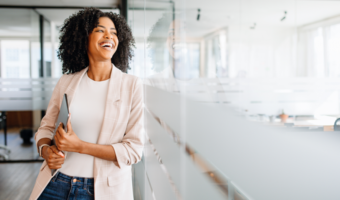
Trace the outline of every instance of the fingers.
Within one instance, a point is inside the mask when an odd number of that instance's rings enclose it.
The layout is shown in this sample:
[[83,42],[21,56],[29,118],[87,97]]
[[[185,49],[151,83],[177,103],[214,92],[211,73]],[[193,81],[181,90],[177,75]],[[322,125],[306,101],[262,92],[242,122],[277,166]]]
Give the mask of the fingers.
[[54,137],[54,139],[56,146],[59,146],[60,142],[59,144],[59,136],[57,135],[57,131]]
[[63,123],[60,123],[57,129],[57,135],[58,133],[61,137],[64,133],[65,135],[65,131],[63,127]]
[[62,140],[63,142],[63,136],[57,135],[57,133],[54,137],[55,142],[57,150],[59,151],[59,153],[60,155],[60,151],[61,151],[65,150],[63,148]]
[[61,138],[61,136],[58,136],[60,135],[56,133],[54,137],[55,142],[57,150],[59,150],[61,150],[57,148],[59,147],[60,149],[61,144],[60,142]]
[[54,145],[49,148],[53,151],[52,152],[58,155],[58,151],[59,152],[56,146]]
[[63,128],[62,127],[62,123],[60,123],[56,131],[56,133],[54,137],[56,142],[57,146],[60,147],[60,142],[62,139],[63,138],[64,138],[66,133],[65,132]]
[[60,169],[64,163],[65,158],[58,157],[60,158],[51,159],[47,161],[47,163],[50,169]]
[[55,145],[51,145],[53,146],[50,146],[50,150],[53,152],[57,151],[57,149]]
[[53,152],[50,158],[53,159],[62,157],[63,158],[64,158],[64,154],[60,151],[57,149],[55,145],[54,145],[50,147]]
[[50,150],[50,152],[47,158],[46,157],[46,161],[50,169],[57,169],[61,168],[61,167],[64,162],[65,158],[62,153],[63,152],[58,151],[58,149],[54,145],[49,148]]
[[56,158],[51,161],[55,164],[63,164],[65,160],[65,158],[59,157],[60,158]]

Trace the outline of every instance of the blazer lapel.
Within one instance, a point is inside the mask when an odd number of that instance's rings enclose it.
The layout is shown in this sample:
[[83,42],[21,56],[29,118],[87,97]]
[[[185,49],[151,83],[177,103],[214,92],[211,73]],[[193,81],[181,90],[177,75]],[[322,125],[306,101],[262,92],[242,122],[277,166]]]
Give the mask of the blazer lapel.
[[85,68],[78,73],[74,75],[74,76],[69,84],[69,85],[66,90],[65,92],[67,95],[68,104],[69,108],[70,108],[76,89],[78,86],[81,80],[81,79],[86,72],[87,72],[88,68],[87,66],[86,68]]
[[122,72],[112,64],[112,68],[111,75],[109,83],[109,85],[107,97],[107,101],[111,101],[114,102],[119,100],[120,98],[121,91],[120,88],[121,88]]
[[112,66],[111,76],[109,82],[109,86],[106,101],[105,109],[104,114],[104,118],[101,129],[98,139],[97,143],[100,144],[108,144],[110,143],[110,139],[111,137],[118,120],[120,108],[120,101],[119,103],[121,93],[121,89],[122,77],[123,75],[121,71],[113,65]]

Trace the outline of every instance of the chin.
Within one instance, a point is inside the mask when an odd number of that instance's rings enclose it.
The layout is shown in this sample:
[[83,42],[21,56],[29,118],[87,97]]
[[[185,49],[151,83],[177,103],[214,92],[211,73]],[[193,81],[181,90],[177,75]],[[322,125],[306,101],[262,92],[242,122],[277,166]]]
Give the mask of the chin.
[[110,59],[114,56],[112,55],[102,55],[101,58],[102,56],[102,60],[112,60]]

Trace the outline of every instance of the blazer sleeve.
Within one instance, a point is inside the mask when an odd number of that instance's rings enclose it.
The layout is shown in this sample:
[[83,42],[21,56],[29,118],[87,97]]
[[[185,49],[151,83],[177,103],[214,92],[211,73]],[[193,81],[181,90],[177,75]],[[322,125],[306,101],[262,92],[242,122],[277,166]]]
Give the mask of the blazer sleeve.
[[39,152],[38,147],[38,141],[43,138],[47,138],[52,140],[53,136],[53,133],[55,129],[55,124],[58,118],[61,102],[62,99],[60,93],[60,87],[62,83],[62,80],[65,75],[63,75],[59,80],[56,85],[54,89],[50,100],[47,108],[45,116],[42,118],[40,126],[35,134],[35,139],[37,147],[38,152]]
[[143,85],[140,79],[137,79],[134,87],[131,106],[130,114],[125,134],[121,142],[113,144],[112,145],[115,151],[118,164],[120,168],[134,164],[140,161],[142,156],[144,144],[143,123]]

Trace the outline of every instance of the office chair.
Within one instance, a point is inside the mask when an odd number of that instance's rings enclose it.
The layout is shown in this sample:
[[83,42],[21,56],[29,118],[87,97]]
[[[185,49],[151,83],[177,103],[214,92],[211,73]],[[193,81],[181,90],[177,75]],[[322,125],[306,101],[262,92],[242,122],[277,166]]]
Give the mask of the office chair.
[[[0,112],[0,129],[4,129],[4,133],[6,130],[6,113],[4,112]],[[4,160],[8,160],[9,158],[8,154],[11,152],[9,148],[5,145],[0,145],[0,149],[4,149],[5,151],[5,153],[0,153],[0,158],[3,158]]]
[[337,118],[335,122],[334,123],[334,131],[340,131],[340,125],[338,125],[338,122],[340,122],[340,118]]

